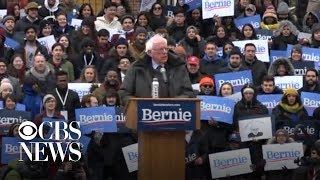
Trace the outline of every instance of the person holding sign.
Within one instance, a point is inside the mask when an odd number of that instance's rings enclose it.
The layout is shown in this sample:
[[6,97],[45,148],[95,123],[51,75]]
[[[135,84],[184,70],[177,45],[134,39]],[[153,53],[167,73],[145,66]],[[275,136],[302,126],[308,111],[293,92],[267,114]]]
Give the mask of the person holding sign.
[[308,114],[301,101],[299,93],[293,88],[290,88],[286,89],[280,103],[273,109],[272,114],[275,119],[276,127],[277,129],[277,124],[281,123],[281,121],[292,121],[307,120],[309,119]]
[[[283,165],[282,170],[274,171],[270,171],[266,172],[266,180],[292,180],[293,170],[288,170],[286,166],[284,166]],[[295,142],[294,139],[290,138],[288,133],[286,130],[282,129],[278,129],[275,133],[274,137],[268,140],[267,144],[280,144],[289,143],[293,143]]]
[[276,87],[274,77],[270,76],[266,75],[268,76],[264,76],[264,78],[263,78],[261,86],[258,87],[258,92],[259,96],[261,94],[283,94],[282,88],[281,90],[277,85]]
[[296,26],[290,21],[286,20],[282,20],[284,21],[281,21],[278,28],[274,31],[274,35],[271,49],[276,50],[283,50],[283,51],[287,50],[287,44],[297,44],[298,42],[297,38],[299,33]]
[[286,58],[279,58],[272,62],[269,68],[268,73],[269,76],[293,76],[295,73],[294,68],[291,62]]

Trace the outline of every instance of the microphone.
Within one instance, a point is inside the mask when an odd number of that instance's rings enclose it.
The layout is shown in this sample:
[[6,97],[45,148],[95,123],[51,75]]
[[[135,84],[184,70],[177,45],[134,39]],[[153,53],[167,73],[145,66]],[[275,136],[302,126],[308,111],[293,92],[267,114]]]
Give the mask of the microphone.
[[164,82],[167,83],[167,79],[166,70],[163,66],[162,68],[161,66],[160,71],[161,72]]

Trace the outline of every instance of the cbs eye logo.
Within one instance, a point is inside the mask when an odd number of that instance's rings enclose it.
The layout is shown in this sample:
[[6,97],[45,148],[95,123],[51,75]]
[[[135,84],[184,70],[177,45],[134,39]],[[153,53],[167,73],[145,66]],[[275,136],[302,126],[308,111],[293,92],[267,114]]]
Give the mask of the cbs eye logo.
[[37,134],[37,127],[33,122],[29,121],[26,121],[22,123],[19,127],[19,128],[18,132],[20,137],[25,140],[31,140],[35,138]]

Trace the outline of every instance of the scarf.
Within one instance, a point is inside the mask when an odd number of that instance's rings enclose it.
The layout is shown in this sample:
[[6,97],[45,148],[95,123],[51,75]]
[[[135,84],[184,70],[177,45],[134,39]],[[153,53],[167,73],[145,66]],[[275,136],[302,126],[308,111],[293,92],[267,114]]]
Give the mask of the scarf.
[[145,43],[141,43],[137,41],[139,40],[137,40],[133,43],[134,45],[134,46],[138,51],[140,53],[144,51],[145,49]]
[[292,113],[296,113],[302,109],[304,107],[298,103],[294,104],[296,105],[290,106],[289,105],[282,102],[280,102],[279,105],[286,111]]
[[50,70],[48,66],[47,66],[44,72],[43,73],[39,73],[33,66],[30,70],[30,73],[34,76],[41,81],[45,81],[47,76],[50,72]]
[[195,56],[199,57],[200,55],[199,47],[198,44],[198,40],[196,38],[192,39],[190,39],[187,35],[185,38],[186,43],[190,46],[191,46],[193,50],[192,55]]

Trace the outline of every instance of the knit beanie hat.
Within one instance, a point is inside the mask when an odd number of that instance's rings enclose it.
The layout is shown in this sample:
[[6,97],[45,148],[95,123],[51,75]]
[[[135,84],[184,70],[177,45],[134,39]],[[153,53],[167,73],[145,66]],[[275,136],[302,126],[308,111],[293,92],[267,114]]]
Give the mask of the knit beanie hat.
[[48,20],[44,20],[46,19],[42,20],[41,20],[39,24],[39,29],[41,29],[41,30],[48,25],[49,26],[51,26],[52,25],[50,21]]
[[9,88],[9,90],[10,88],[12,92],[13,90],[13,86],[9,83],[5,82],[1,84],[0,87],[0,92],[1,94],[4,90]]
[[136,36],[141,33],[143,33],[147,35],[148,32],[147,31],[144,27],[139,27],[141,26],[137,27],[134,31],[134,36]]
[[115,43],[115,47],[116,47],[120,45],[126,45],[128,48],[128,43],[126,39],[122,37],[120,37]]
[[292,95],[300,96],[299,95],[299,94],[297,90],[293,88],[289,88],[285,90],[284,93],[285,96]]
[[95,47],[95,43],[91,38],[87,37],[85,37],[81,42],[81,48],[88,46],[92,46]]
[[294,50],[300,52],[298,53],[302,54],[302,45],[299,44],[295,45],[294,45],[291,51],[291,55]]
[[262,18],[263,20],[267,17],[272,17],[276,19],[277,21],[277,18],[278,20],[277,15],[273,6],[268,6],[268,7],[265,11]]
[[231,55],[235,55],[236,54],[240,56],[240,58],[242,58],[242,54],[241,51],[235,48],[233,48],[229,54],[229,58]]
[[199,85],[201,86],[206,83],[208,83],[212,85],[213,87],[214,85],[214,83],[212,78],[208,77],[203,77],[200,81]]
[[280,133],[284,134],[288,139],[289,135],[287,131],[283,129],[278,129],[275,133],[275,137],[277,137]]
[[278,4],[277,13],[280,14],[285,14],[289,13],[289,7],[287,3],[285,2],[281,2]]
[[52,94],[48,94],[44,96],[43,101],[43,105],[48,101],[52,99],[56,100],[56,99]]
[[2,23],[4,24],[7,22],[5,21],[11,20],[15,22],[15,20],[14,16],[10,15],[6,15],[2,20]]

